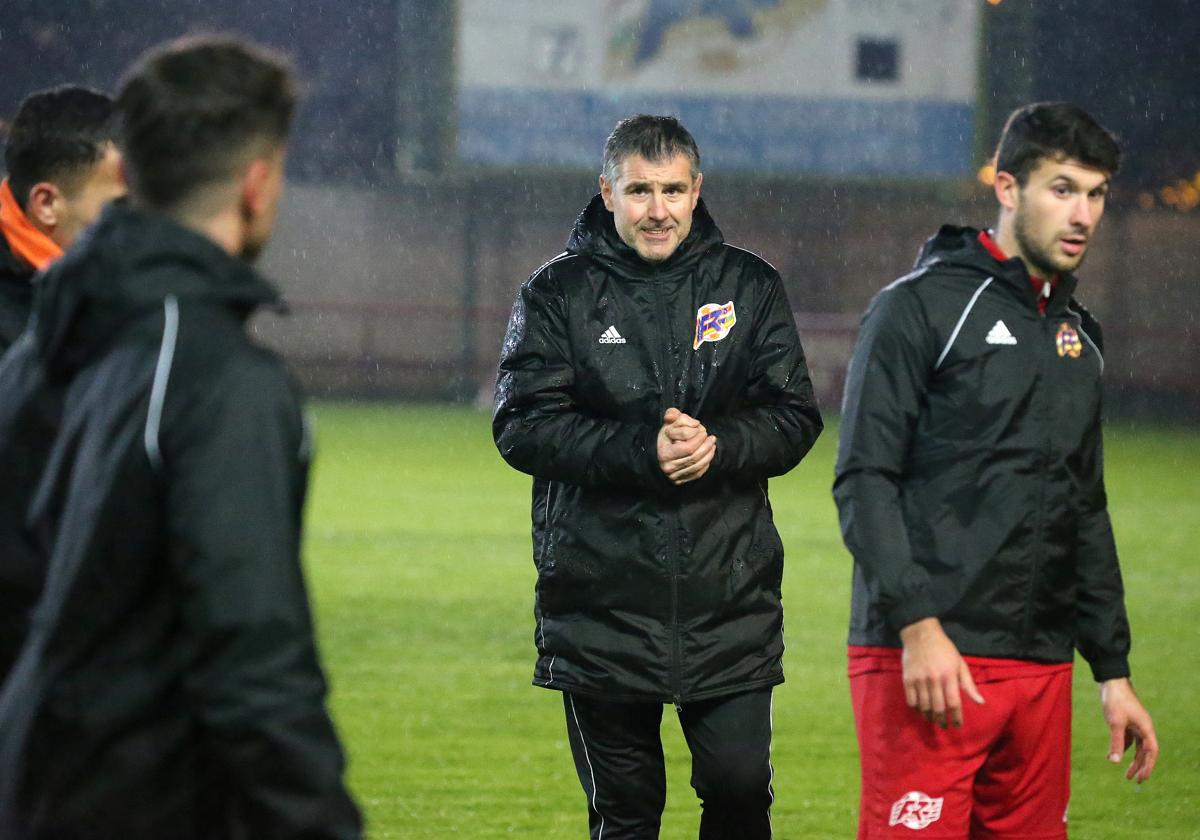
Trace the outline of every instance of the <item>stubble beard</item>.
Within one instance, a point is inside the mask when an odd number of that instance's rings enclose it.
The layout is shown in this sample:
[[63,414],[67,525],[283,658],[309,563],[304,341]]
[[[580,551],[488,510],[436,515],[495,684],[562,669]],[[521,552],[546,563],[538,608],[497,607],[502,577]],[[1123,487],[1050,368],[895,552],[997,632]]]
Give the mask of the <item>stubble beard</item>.
[[[1061,263],[1051,251],[1037,242],[1028,229],[1028,218],[1023,208],[1018,208],[1014,222],[1014,234],[1021,252],[1027,263],[1031,274],[1045,278],[1064,273],[1070,273],[1079,268],[1086,256],[1086,248],[1077,258]],[[1057,234],[1048,248],[1054,248],[1053,242],[1057,242]]]

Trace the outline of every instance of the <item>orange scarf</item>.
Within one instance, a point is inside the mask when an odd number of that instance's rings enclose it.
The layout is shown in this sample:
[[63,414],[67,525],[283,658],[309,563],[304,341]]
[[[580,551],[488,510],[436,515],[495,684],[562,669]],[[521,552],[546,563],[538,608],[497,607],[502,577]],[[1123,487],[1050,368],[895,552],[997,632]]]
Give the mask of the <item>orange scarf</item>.
[[45,234],[32,224],[21,209],[11,189],[8,178],[4,178],[0,185],[0,232],[6,239],[10,249],[15,256],[39,271],[45,268],[52,262],[62,256],[63,250]]

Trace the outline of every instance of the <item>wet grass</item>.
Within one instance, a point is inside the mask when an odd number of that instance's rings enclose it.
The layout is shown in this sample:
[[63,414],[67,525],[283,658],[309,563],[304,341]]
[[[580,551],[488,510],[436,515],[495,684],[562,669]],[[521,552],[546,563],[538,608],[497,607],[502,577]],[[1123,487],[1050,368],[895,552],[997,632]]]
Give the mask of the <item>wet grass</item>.
[[[473,409],[385,404],[326,404],[315,406],[319,444],[307,519],[307,561],[325,661],[333,684],[332,708],[350,753],[350,785],[368,815],[371,838],[586,838],[585,802],[571,763],[558,693],[531,687],[533,574],[529,534],[529,479],[506,467],[492,447],[487,415]],[[1074,791],[1070,810],[1073,838],[1200,838],[1200,669],[1197,664],[1200,588],[1194,554],[1200,535],[1200,434],[1114,425],[1107,437],[1108,487],[1135,634],[1134,679],[1158,723],[1164,752],[1157,777],[1139,790],[1103,759],[1107,742],[1094,687],[1083,663],[1076,669]],[[850,713],[844,651],[850,570],[829,492],[836,429],[830,429],[798,470],[771,484],[776,517],[787,548],[787,683],[777,690],[775,703],[776,837],[797,840],[853,837],[857,802],[857,752]],[[663,715],[669,791],[663,838],[696,837],[699,810],[688,782],[688,757],[672,713]]]

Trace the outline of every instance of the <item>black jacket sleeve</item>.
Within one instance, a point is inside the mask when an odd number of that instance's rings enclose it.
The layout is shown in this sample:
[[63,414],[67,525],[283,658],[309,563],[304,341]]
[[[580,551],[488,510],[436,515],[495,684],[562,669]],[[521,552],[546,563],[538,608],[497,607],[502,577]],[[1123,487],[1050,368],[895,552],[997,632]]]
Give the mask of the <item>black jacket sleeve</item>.
[[0,473],[4,480],[0,488],[0,601],[0,685],[15,662],[28,631],[30,614],[42,589],[46,568],[45,546],[39,544],[28,526],[28,509],[53,441],[61,410],[62,391],[48,383],[31,332],[26,331],[0,360]]
[[536,477],[583,485],[654,489],[672,487],[657,465],[657,427],[590,415],[581,410],[574,396],[575,380],[566,301],[554,282],[552,266],[536,274],[521,288],[506,331],[499,367],[492,424],[495,443],[502,457],[514,468]]
[[842,413],[834,489],[844,541],[864,575],[871,601],[896,631],[918,620],[936,615],[926,571],[914,560],[902,508],[900,482],[928,380],[936,361],[937,347],[918,298],[902,284],[894,285],[878,294],[864,316],[848,370]]
[[823,427],[795,321],[779,276],[772,270],[766,290],[753,314],[753,356],[743,401],[729,414],[713,418],[700,417],[709,433],[718,437],[717,450],[710,472],[712,476],[751,482],[783,474],[793,468],[813,446]]
[[1124,603],[1124,589],[1109,515],[1103,477],[1102,435],[1099,409],[1085,450],[1081,455],[1080,471],[1086,482],[1080,495],[1079,526],[1076,554],[1077,586],[1076,611],[1076,633],[1078,650],[1088,662],[1097,681],[1129,676],[1130,629]]
[[252,837],[355,840],[361,836],[361,819],[342,782],[344,758],[325,704],[326,684],[318,661],[299,555],[300,516],[304,493],[303,426],[297,400],[280,366],[264,356],[211,375],[201,374],[189,382],[185,370],[174,370],[178,385],[170,389],[161,433],[171,561],[180,586],[184,628],[202,654],[185,675],[185,688],[194,704],[208,749],[234,796],[240,820]]

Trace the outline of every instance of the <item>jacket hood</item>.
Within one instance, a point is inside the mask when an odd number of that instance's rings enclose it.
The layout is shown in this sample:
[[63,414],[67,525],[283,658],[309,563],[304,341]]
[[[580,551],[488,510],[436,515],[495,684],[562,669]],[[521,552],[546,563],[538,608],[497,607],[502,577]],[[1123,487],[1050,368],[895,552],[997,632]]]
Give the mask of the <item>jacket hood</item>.
[[[1019,257],[1011,257],[1001,263],[979,241],[980,229],[962,226],[945,225],[926,241],[920,250],[914,265],[915,270],[927,269],[935,266],[956,267],[1003,279],[1024,293],[1031,288],[1028,269]],[[1065,273],[1059,276],[1057,287],[1052,299],[1069,299],[1077,286],[1077,279],[1073,274]]]
[[914,269],[923,269],[938,265],[951,265],[974,269],[987,274],[994,274],[1001,264],[1015,271],[1024,271],[1023,263],[1015,257],[1000,264],[979,241],[980,230],[976,228],[944,225],[922,245],[914,265]]
[[127,323],[151,310],[158,309],[167,296],[226,305],[244,318],[260,305],[281,303],[277,290],[247,264],[225,252],[211,240],[160,214],[137,209],[123,201],[108,206],[97,222],[41,278],[34,307],[33,328],[40,355],[53,373],[78,369],[90,359]]
[[692,219],[692,226],[688,235],[671,256],[659,263],[652,263],[643,259],[621,239],[615,227],[614,214],[605,207],[601,194],[597,194],[580,214],[568,239],[566,249],[570,253],[589,257],[604,265],[616,274],[629,279],[643,279],[651,272],[671,275],[690,271],[701,257],[712,248],[723,243],[723,235],[707,210],[703,199],[698,200]]

